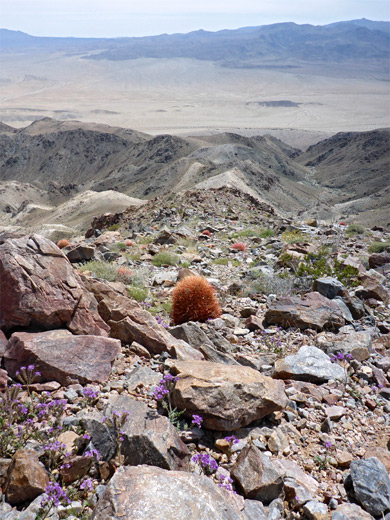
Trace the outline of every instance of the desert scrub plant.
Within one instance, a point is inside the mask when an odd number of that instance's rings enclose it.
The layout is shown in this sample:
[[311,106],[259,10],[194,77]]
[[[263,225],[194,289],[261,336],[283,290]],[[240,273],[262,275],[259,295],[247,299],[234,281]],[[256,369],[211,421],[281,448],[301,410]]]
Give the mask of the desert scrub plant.
[[329,252],[326,247],[322,247],[318,253],[310,253],[304,256],[304,260],[300,263],[296,275],[302,277],[306,276],[312,278],[317,278],[325,276],[330,276],[333,274],[333,270],[331,266],[328,262]]
[[177,284],[172,293],[172,322],[176,325],[190,321],[195,321],[204,322],[209,319],[215,319],[221,315],[221,310],[214,289],[204,277],[192,275],[184,278]]
[[388,248],[390,248],[390,241],[383,242],[375,241],[370,245],[368,249],[369,253],[380,253],[384,251]]
[[108,227],[108,231],[115,231],[119,230],[120,227],[118,223],[114,224],[112,224],[112,225]]
[[361,234],[365,234],[366,230],[363,225],[357,224],[349,224],[347,229],[346,232],[347,235],[350,236]]
[[254,294],[264,294],[266,295],[275,294],[279,296],[286,296],[292,294],[294,286],[294,278],[287,273],[270,274],[259,272],[256,279],[250,286],[249,291],[248,290],[249,295]]
[[134,272],[130,269],[127,267],[122,267],[124,266],[117,268],[117,281],[120,281],[126,284],[130,284],[131,283],[134,276]]
[[217,265],[221,265],[228,266],[229,264],[232,266],[236,267],[240,266],[242,262],[240,260],[228,258],[226,257],[220,257],[222,258],[217,258],[213,260],[212,261],[213,264]]
[[347,287],[354,287],[359,286],[360,282],[358,278],[359,274],[359,270],[353,266],[347,265],[342,267],[341,263],[336,258],[334,265],[333,273],[336,278]]
[[148,296],[149,292],[147,288],[140,287],[133,285],[128,285],[126,289],[130,297],[134,299],[139,302],[145,301],[145,300]]
[[176,264],[179,260],[179,256],[173,253],[166,251],[162,251],[154,256],[152,259],[152,264],[157,267],[160,267],[164,265],[176,265]]
[[86,263],[80,268],[83,272],[87,271],[91,271],[95,277],[104,279],[108,281],[115,281],[117,278],[117,269],[114,265],[109,262],[105,261],[92,260]]
[[289,230],[291,231],[286,231],[281,234],[281,240],[286,243],[292,244],[307,241],[308,237],[308,235],[299,230]]

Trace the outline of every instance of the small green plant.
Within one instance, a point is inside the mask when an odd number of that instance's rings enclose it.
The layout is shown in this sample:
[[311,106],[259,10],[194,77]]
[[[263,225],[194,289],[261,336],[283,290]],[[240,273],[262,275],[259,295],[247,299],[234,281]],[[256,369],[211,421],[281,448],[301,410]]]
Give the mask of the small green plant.
[[273,234],[275,234],[273,230],[269,228],[265,229],[264,229],[259,233],[259,237],[262,238],[268,238],[275,235]]
[[157,267],[160,267],[164,265],[176,265],[179,260],[179,256],[173,253],[167,251],[163,251],[155,255],[152,259],[152,264]]
[[297,275],[301,277],[306,276],[312,278],[317,278],[325,276],[331,276],[333,271],[331,266],[328,262],[328,250],[322,246],[318,253],[310,253],[304,256],[304,262],[301,262],[297,270]]
[[161,380],[158,386],[156,386],[153,392],[153,396],[163,407],[166,411],[170,421],[177,429],[181,430],[180,423],[180,419],[185,410],[179,411],[173,407],[172,402],[172,393],[178,380],[178,377],[175,377],[170,374],[165,374]]
[[149,292],[148,289],[140,287],[133,285],[128,285],[126,289],[130,297],[134,299],[139,302],[145,301],[145,300],[148,296]]
[[350,224],[347,229],[346,232],[346,233],[348,236],[352,236],[360,234],[364,234],[366,231],[366,230],[362,225],[358,224]]
[[294,285],[294,281],[291,275],[287,273],[267,274],[260,272],[257,275],[256,279],[251,285],[249,290],[249,294],[266,294],[264,295],[274,294],[284,296],[291,294],[293,290]]
[[94,276],[104,279],[108,281],[115,281],[117,278],[117,270],[116,266],[106,261],[91,260],[91,261],[85,263],[81,268],[82,271],[91,271]]
[[359,273],[358,269],[352,266],[348,265],[342,267],[340,262],[336,258],[334,265],[333,273],[336,278],[347,287],[355,287],[359,285],[359,281],[358,277]]
[[147,245],[152,243],[153,241],[153,237],[151,236],[142,236],[144,237],[139,237],[137,240],[138,243],[142,245]]
[[123,242],[118,242],[111,245],[110,250],[114,252],[118,252],[124,250],[126,250],[126,244]]
[[282,233],[280,238],[283,242],[291,244],[303,242],[307,241],[308,237],[308,235],[299,230],[292,230],[290,231],[286,231]]
[[108,231],[115,231],[119,230],[120,227],[119,224],[112,224],[112,225],[108,227]]
[[216,265],[222,265],[226,266],[230,264],[235,267],[237,267],[241,265],[241,261],[237,260],[238,259],[233,259],[225,257],[223,257],[215,259],[211,262],[214,263]]
[[390,241],[382,242],[376,241],[371,244],[368,249],[369,253],[380,253],[384,251],[388,248],[390,248]]
[[324,456],[314,455],[314,460],[318,466],[320,470],[325,470],[328,468],[331,457],[330,452],[334,447],[332,443],[328,442],[325,442],[325,452]]

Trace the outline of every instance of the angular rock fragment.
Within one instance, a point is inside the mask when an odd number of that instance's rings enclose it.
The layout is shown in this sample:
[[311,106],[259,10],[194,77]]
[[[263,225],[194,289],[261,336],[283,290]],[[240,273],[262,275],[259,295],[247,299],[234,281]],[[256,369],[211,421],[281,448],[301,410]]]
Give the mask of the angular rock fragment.
[[2,293],[0,300],[0,327],[7,330],[17,327],[36,327],[44,330],[66,327],[76,334],[90,334],[102,336],[108,336],[108,328],[97,312],[95,300],[85,289],[79,277],[75,272],[68,260],[57,246],[49,240],[39,235],[32,235],[6,239],[0,245],[0,282]]
[[34,499],[39,495],[43,493],[49,482],[49,477],[43,465],[39,462],[37,454],[30,450],[17,450],[8,471],[8,476],[6,486],[6,496],[7,500],[11,505],[15,505],[30,501]]
[[350,467],[353,490],[357,501],[361,504],[364,509],[374,516],[382,515],[390,510],[390,479],[385,467],[375,456],[369,459],[353,461]]
[[126,465],[135,465],[145,464],[173,470],[186,468],[189,460],[189,451],[180,438],[176,429],[167,418],[150,409],[146,404],[124,395],[111,396],[108,405],[105,409],[103,414],[97,413],[84,417],[83,421],[95,447],[100,452],[103,459],[108,460],[115,454],[117,447],[116,438],[111,426],[108,422],[103,425],[103,416],[111,417],[113,412],[129,412],[129,417],[121,428],[123,440],[121,444],[121,452]]
[[74,336],[69,331],[61,329],[39,333],[32,333],[18,332],[13,334],[10,339],[4,357],[5,367],[12,377],[16,376],[16,371],[23,365],[33,365],[41,374],[39,381],[56,381],[65,386],[76,383],[106,382],[110,376],[112,364],[120,352],[120,340],[98,336]]
[[345,380],[346,376],[345,370],[339,365],[331,362],[329,357],[321,350],[313,346],[305,345],[296,354],[276,361],[274,369],[273,377],[277,379],[293,379],[302,381],[306,381],[318,383],[322,383],[332,379]]
[[231,470],[231,474],[243,491],[246,498],[259,500],[265,504],[269,504],[273,500],[283,495],[283,475],[273,465],[269,457],[265,455],[254,445],[249,445],[242,450]]
[[295,327],[303,329],[310,328],[316,330],[328,329],[332,330],[336,330],[345,324],[345,311],[338,302],[327,298],[316,292],[306,294],[303,298],[297,296],[287,297],[277,297],[269,304],[269,308],[265,314],[265,322],[269,324],[276,324],[285,327]]
[[235,430],[265,416],[274,411],[281,410],[287,406],[287,397],[284,391],[284,384],[264,375],[249,367],[217,364],[205,361],[185,362],[177,361],[172,364],[171,372],[179,378],[172,395],[174,405],[180,410],[186,410],[185,415],[190,416],[194,413],[201,415],[204,420],[203,425],[207,428],[223,431]]

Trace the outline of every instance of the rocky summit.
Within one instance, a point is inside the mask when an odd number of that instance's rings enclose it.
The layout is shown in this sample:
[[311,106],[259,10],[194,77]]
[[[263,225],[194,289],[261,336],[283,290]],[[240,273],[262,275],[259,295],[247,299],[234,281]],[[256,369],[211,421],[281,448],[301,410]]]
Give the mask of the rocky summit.
[[[163,195],[116,213],[98,214],[79,236],[63,236],[58,245],[38,233],[7,232],[0,235],[0,492],[0,518],[6,520],[49,519],[194,520],[390,520],[390,232],[384,227],[341,222],[326,223],[317,218],[287,219],[252,195],[231,187],[207,187]],[[193,316],[185,323],[174,316]]]

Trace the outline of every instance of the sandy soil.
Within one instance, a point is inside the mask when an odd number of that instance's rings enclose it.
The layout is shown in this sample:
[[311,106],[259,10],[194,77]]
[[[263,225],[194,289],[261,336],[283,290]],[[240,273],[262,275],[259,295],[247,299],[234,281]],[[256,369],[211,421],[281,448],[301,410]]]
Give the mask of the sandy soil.
[[[1,95],[0,120],[15,127],[25,126],[35,119],[47,116],[62,120],[75,119],[126,127],[152,134],[167,133],[179,135],[196,135],[228,131],[234,131],[249,135],[271,133],[289,143],[303,148],[336,132],[374,129],[390,125],[389,83],[373,72],[363,72],[354,75],[319,68],[311,70],[301,67],[285,71],[262,69],[234,69],[224,68],[210,62],[185,59],[158,60],[142,59],[122,62],[85,60],[80,57],[57,54],[36,56],[18,55],[3,55],[0,60],[1,78]],[[298,103],[297,107],[262,106],[261,103],[283,100]]]

